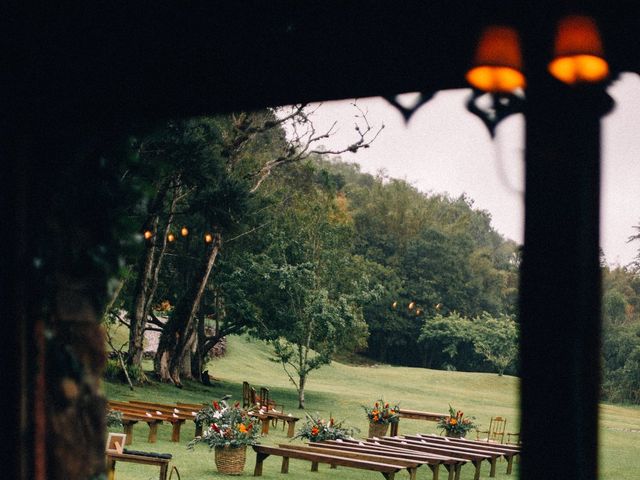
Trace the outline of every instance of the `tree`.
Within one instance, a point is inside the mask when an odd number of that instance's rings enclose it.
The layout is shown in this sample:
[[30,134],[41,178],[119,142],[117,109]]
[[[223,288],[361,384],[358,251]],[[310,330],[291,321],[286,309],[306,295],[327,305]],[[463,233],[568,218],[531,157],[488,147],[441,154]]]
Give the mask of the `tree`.
[[[297,163],[311,155],[326,154],[337,154],[347,151],[355,152],[361,148],[366,148],[379,132],[373,129],[362,111],[360,117],[362,125],[356,125],[357,141],[341,150],[331,151],[316,147],[316,143],[332,134],[333,126],[326,132],[316,132],[309,112],[303,104],[281,113],[271,110],[249,113],[241,113],[210,119],[195,119],[183,124],[183,133],[177,137],[177,145],[186,144],[193,152],[190,158],[198,158],[208,168],[198,167],[189,202],[190,208],[205,218],[213,240],[200,264],[194,271],[191,281],[162,330],[159,347],[154,364],[154,370],[161,380],[181,386],[181,376],[193,377],[189,361],[194,344],[201,348],[207,341],[198,338],[198,332],[202,333],[204,316],[198,316],[210,276],[225,235],[240,227],[249,214],[250,199],[273,172],[283,166]],[[285,125],[290,125],[289,136],[285,134]]]
[[518,356],[518,324],[510,317],[505,315],[495,318],[485,312],[480,316],[474,319],[473,324],[474,328],[473,343],[476,352],[480,354],[496,369],[499,376],[502,376],[507,369],[515,370],[515,366]]

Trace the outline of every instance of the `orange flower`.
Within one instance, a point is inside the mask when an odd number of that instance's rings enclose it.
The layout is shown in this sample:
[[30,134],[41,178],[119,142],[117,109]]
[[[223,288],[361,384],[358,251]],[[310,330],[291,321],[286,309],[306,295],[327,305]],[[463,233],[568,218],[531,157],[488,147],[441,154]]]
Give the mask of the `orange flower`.
[[246,433],[247,431],[247,429],[245,425],[244,424],[240,424],[239,427],[239,431],[243,433]]
[[311,430],[311,435],[313,436],[317,436],[319,432],[319,431],[318,427],[314,426]]
[[458,422],[456,418],[451,418],[449,423],[452,425],[456,425]]

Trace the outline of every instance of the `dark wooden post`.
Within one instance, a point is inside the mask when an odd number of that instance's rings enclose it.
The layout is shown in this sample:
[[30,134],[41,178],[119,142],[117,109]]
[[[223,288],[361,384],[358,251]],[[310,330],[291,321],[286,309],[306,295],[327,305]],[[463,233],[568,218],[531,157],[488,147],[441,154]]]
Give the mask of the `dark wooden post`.
[[597,477],[600,322],[600,303],[601,287],[599,257],[600,120],[610,101],[602,85],[567,87],[546,74],[546,64],[550,59],[554,25],[551,18],[529,26],[525,39],[528,77],[526,117],[526,185],[525,242],[521,275],[521,328],[522,430],[523,451],[520,478],[527,480],[543,478],[591,480]]

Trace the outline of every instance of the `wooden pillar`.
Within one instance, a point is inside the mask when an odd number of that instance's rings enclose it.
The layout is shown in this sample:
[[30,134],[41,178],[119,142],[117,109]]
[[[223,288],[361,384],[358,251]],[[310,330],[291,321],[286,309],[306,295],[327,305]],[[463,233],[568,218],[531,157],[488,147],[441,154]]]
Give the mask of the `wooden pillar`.
[[528,79],[526,109],[526,162],[525,241],[521,273],[520,317],[521,321],[522,435],[523,449],[520,474],[523,480],[532,480],[540,478],[594,480],[597,476],[598,410],[600,361],[600,304],[601,286],[599,262],[600,119],[611,103],[602,86],[566,87],[545,72],[550,57],[554,22],[548,18],[532,22],[525,34]]

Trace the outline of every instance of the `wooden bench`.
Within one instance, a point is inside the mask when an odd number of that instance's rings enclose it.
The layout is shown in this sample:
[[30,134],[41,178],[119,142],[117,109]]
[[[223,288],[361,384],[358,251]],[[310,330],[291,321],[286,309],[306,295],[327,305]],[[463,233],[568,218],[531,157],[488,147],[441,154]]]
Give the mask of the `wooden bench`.
[[108,477],[108,480],[115,480],[115,470],[116,462],[126,462],[150,465],[154,465],[160,467],[159,480],[166,480],[167,478],[168,469],[171,458],[169,457],[162,457],[125,453],[106,452],[106,456]]
[[[186,419],[168,413],[164,413],[158,410],[149,408],[139,405],[132,404],[128,402],[114,401],[108,400],[108,408],[121,412],[123,416],[123,425],[125,429],[124,433],[127,434],[127,444],[131,444],[133,431],[133,423],[140,421],[147,423],[150,429],[148,439],[148,443],[155,443],[157,439],[157,433],[158,425],[167,422],[173,424],[172,441],[179,441],[180,428]],[[125,425],[125,418],[127,422]]]
[[513,445],[489,443],[461,438],[450,438],[427,434],[418,434],[414,435],[408,435],[403,438],[422,441],[429,441],[434,443],[443,445],[450,444],[487,451],[492,451],[500,454],[507,462],[507,468],[506,473],[511,475],[514,458],[520,455],[521,451],[520,447]]
[[[167,404],[143,401],[135,400],[130,400],[129,403],[138,406],[144,407],[152,411],[163,414],[170,415],[175,418],[181,419],[185,421],[190,420],[194,422],[195,426],[195,431],[194,436],[201,434],[201,427],[196,421],[195,417],[197,413],[203,406],[199,406],[196,410],[191,406],[173,404]],[[176,442],[180,442],[180,431],[181,423],[173,423],[172,441]]]
[[285,414],[281,412],[273,410],[250,410],[246,413],[250,416],[257,418],[261,421],[262,426],[261,435],[268,435],[270,422],[275,419],[285,422],[288,426],[287,437],[293,437],[295,432],[295,424],[301,418],[292,416],[291,414]]
[[[406,409],[399,409],[398,414],[399,418],[403,418],[421,420],[436,422],[440,420],[440,418],[448,416],[446,414],[414,410]],[[390,436],[397,436],[399,433],[399,419],[396,423],[392,423],[390,429]]]
[[393,463],[387,463],[364,460],[337,455],[320,453],[311,449],[297,448],[293,448],[289,445],[276,447],[272,446],[258,445],[254,445],[253,448],[256,453],[256,465],[254,471],[254,476],[262,476],[264,460],[271,455],[282,456],[281,473],[288,473],[289,461],[290,458],[306,460],[311,462],[311,471],[317,471],[319,463],[325,463],[334,466],[341,466],[368,470],[380,472],[388,480],[393,480],[396,473],[404,468],[414,468],[414,474],[412,480],[415,478],[415,471],[417,464],[412,467],[406,467]]
[[424,441],[416,441],[400,437],[385,437],[380,439],[375,439],[375,442],[383,445],[396,446],[407,449],[447,456],[453,456],[469,460],[475,466],[474,480],[479,480],[480,476],[480,469],[482,462],[486,460],[491,466],[490,477],[495,477],[497,460],[501,455],[496,452],[464,447],[451,444],[444,445],[434,444]]
[[359,451],[393,457],[398,456],[427,464],[433,473],[433,480],[439,480],[439,466],[443,465],[448,472],[448,480],[459,479],[462,466],[470,461],[453,455],[441,455],[425,452],[421,452],[413,450],[366,441],[348,440],[328,440],[317,443],[326,447]]

